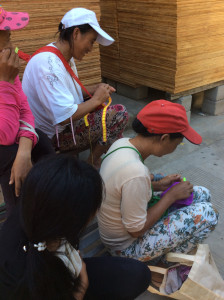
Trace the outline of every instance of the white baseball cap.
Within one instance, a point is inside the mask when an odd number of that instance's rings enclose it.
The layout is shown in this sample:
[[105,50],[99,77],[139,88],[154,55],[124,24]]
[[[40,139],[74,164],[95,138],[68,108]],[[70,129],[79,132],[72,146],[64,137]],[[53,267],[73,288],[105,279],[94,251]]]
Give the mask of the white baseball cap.
[[70,27],[86,24],[89,24],[98,34],[96,41],[100,44],[104,46],[108,46],[112,44],[115,40],[110,36],[103,30],[101,28],[97,20],[96,15],[93,11],[83,8],[73,8],[65,14],[61,21],[63,25],[63,29],[66,29]]

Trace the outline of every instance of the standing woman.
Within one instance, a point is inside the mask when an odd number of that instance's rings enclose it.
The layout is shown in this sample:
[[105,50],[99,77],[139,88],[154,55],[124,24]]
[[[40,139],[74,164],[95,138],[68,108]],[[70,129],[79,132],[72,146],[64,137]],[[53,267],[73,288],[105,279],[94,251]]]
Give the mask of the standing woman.
[[92,220],[101,204],[103,193],[102,181],[98,172],[90,165],[71,156],[60,155],[50,157],[39,162],[32,168],[25,181],[22,192],[21,208],[13,212],[4,224],[0,232],[0,298],[6,300],[38,300],[42,299],[53,300],[75,300],[87,299],[106,300],[134,299],[147,288],[150,282],[150,270],[142,263],[131,259],[111,257],[93,257],[82,260],[77,250],[80,234],[88,223]]
[[[88,161],[93,163],[96,167],[100,166],[101,161],[100,157],[109,147],[114,141],[121,137],[128,120],[128,114],[124,105],[113,105],[108,108],[106,116],[107,138],[106,143],[102,138],[102,109],[97,110],[99,106],[106,102],[115,89],[109,85],[103,83],[96,85],[86,87],[89,93],[93,95],[88,101],[83,101],[88,95],[82,90],[80,86],[71,76],[61,60],[56,54],[49,52],[41,52],[32,57],[26,68],[23,79],[23,87],[35,118],[36,127],[44,131],[52,141],[55,147],[60,144],[60,151],[68,151],[73,150],[77,153],[90,148],[92,143],[92,155],[89,156]],[[110,36],[100,28],[94,12],[83,8],[74,8],[65,14],[59,25],[59,37],[57,41],[48,45],[59,50],[74,72],[77,77],[77,72],[75,63],[75,59],[81,61],[86,54],[92,51],[93,45],[95,41],[104,46],[108,46],[114,42]],[[83,117],[87,114],[90,128],[86,127]],[[58,140],[56,133],[59,133]]]
[[27,25],[29,21],[29,14],[20,12],[7,12],[0,6],[0,181],[6,206],[6,213],[9,214],[18,201],[21,186],[27,174],[32,166],[32,162],[37,160],[44,154],[53,153],[54,151],[46,135],[39,130],[35,131],[34,126],[34,119],[25,95],[18,75],[19,71],[19,58],[15,51],[10,39],[11,31],[21,29]]

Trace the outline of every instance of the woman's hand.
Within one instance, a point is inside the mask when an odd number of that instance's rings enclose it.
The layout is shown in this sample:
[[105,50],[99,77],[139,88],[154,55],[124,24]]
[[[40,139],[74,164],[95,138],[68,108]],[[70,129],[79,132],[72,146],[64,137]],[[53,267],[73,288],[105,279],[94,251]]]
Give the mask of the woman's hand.
[[107,101],[110,96],[115,90],[114,88],[107,84],[102,83],[100,84],[99,84],[94,93],[93,97],[90,99],[96,102],[98,102],[98,105],[100,105],[105,102]]
[[10,185],[14,183],[15,183],[15,195],[18,197],[20,194],[21,187],[28,173],[32,167],[31,157],[26,155],[27,154],[21,155],[23,154],[17,154],[16,158],[13,164],[11,171],[10,181],[9,183]]
[[77,292],[74,293],[74,296],[76,300],[83,300],[86,292],[89,285],[88,275],[86,269],[86,265],[84,261],[82,259],[82,268],[79,275],[80,281],[80,285]]
[[[77,111],[73,114],[72,119],[74,121],[79,120],[85,116],[87,114],[92,112],[96,109],[102,104],[107,101],[110,96],[111,93],[115,91],[115,89],[107,84],[102,83],[98,85],[98,86],[92,97],[87,101],[83,102],[78,105],[78,107]],[[66,125],[70,122],[70,117],[59,124],[63,126]]]
[[158,181],[154,182],[152,180],[152,185],[155,191],[164,191],[170,187],[174,182],[180,182],[181,180],[181,175],[179,174],[172,174],[170,175],[169,175],[165,177]]
[[6,48],[8,49],[3,49],[0,53],[0,81],[5,81],[9,82],[13,84],[15,79],[19,72],[19,58],[14,49],[12,48]]
[[166,195],[169,196],[170,199],[172,199],[172,203],[173,203],[178,200],[184,199],[190,197],[190,196],[193,191],[193,185],[188,181],[184,181],[186,182],[181,182],[177,184],[172,187],[171,187],[169,191],[167,191]]
[[32,145],[32,141],[28,138],[24,137],[20,137],[18,151],[11,170],[11,174],[9,184],[11,184],[15,183],[15,195],[18,197],[20,194],[21,187],[28,173],[32,167],[31,156]]

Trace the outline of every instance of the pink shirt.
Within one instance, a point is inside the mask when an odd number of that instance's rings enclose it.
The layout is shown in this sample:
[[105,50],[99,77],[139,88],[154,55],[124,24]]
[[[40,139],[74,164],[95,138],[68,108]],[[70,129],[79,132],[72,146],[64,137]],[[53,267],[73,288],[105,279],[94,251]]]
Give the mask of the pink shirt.
[[27,98],[23,91],[19,76],[17,76],[15,80],[14,84],[4,81],[0,81],[0,145],[11,145],[15,143],[19,144],[19,137],[26,137],[32,140],[34,147],[37,142],[37,138],[34,133],[26,130],[20,129],[20,127],[27,127],[26,125],[22,124],[19,120],[25,121],[33,127],[34,127],[34,118],[31,111],[28,103]]

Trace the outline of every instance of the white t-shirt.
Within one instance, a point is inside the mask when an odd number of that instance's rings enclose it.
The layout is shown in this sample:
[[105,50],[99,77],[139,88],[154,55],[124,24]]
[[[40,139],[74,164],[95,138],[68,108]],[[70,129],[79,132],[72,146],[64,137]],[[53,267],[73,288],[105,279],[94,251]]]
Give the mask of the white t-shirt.
[[[106,194],[98,214],[98,221],[101,238],[104,244],[111,250],[122,250],[128,247],[135,239],[127,232],[136,232],[141,230],[145,224],[147,216],[147,205],[152,195],[151,186],[150,173],[148,169],[142,162],[136,150],[124,148],[114,152],[104,159],[102,163],[100,173],[104,181],[106,190]],[[136,149],[129,141],[129,138],[123,138],[116,141],[110,148],[107,153],[109,153],[115,149],[121,147],[132,147]]]
[[[55,133],[55,125],[56,125],[72,116],[76,112],[78,105],[83,102],[83,96],[81,88],[69,74],[61,61],[56,54],[49,52],[45,52],[35,55],[29,62],[25,70],[22,83],[23,90],[27,96],[30,107],[35,119],[35,127],[40,129],[47,134],[49,138],[52,138]],[[77,71],[73,57],[70,61],[70,65],[77,76]],[[65,127],[58,125],[58,132],[62,131]],[[55,46],[52,43],[47,46]]]

